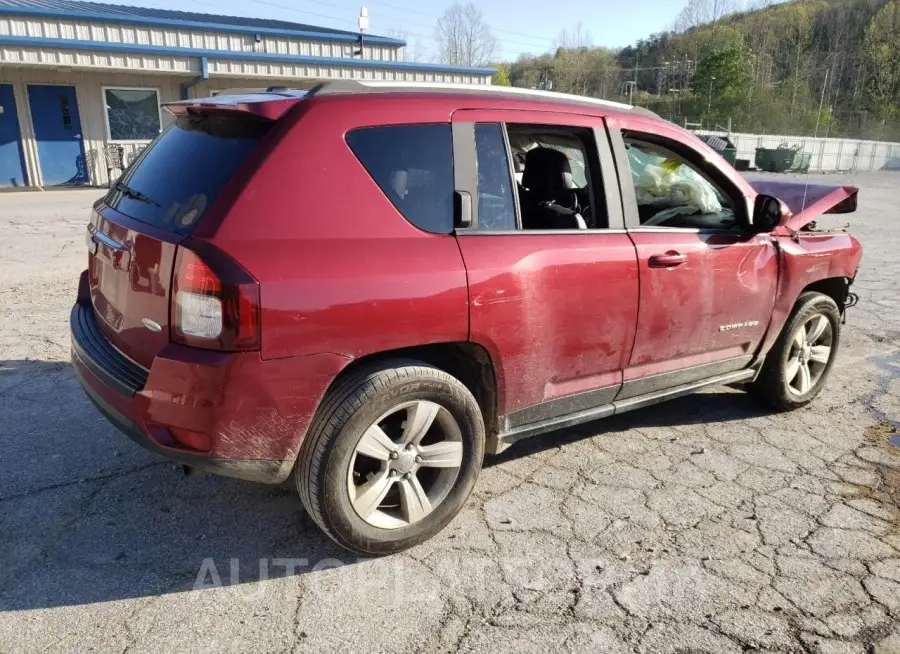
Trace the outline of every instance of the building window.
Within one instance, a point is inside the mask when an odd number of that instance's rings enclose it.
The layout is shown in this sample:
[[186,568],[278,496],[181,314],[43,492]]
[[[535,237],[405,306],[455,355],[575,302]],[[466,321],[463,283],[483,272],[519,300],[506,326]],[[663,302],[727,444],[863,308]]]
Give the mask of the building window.
[[151,140],[160,134],[161,128],[158,90],[154,89],[136,88],[103,88],[109,139],[113,141],[142,141]]

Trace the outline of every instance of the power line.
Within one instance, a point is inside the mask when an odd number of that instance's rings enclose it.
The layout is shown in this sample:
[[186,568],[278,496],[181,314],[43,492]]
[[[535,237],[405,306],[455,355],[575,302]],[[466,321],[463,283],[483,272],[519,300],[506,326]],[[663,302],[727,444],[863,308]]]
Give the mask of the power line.
[[[391,4],[380,0],[376,0],[368,3],[372,5],[378,5],[406,12],[417,14],[437,20],[441,16],[416,9]],[[544,42],[553,43],[556,39],[540,36],[498,28],[490,28],[494,32],[500,32],[510,34]]]
[[[267,0],[247,0],[251,3],[256,3],[300,14],[308,15],[326,19],[356,27],[357,21],[325,14],[314,12]],[[506,38],[497,38],[498,42],[502,45],[524,46],[530,48],[539,48],[536,44],[524,42]],[[412,32],[408,30],[401,30],[410,35],[430,40],[434,38],[434,34],[424,34],[420,32]],[[189,1],[206,6],[217,7],[215,4],[201,0],[189,0]],[[428,29],[432,29],[432,26],[419,23],[411,23],[408,21],[403,21],[409,24]],[[329,6],[335,6],[334,3],[327,3],[320,0],[306,0],[310,2],[315,2]],[[522,51],[522,47],[513,47],[510,49]]]
[[[252,3],[254,2],[287,11],[321,18],[356,27],[357,21],[298,8],[289,5],[277,3],[270,0],[247,0]],[[546,50],[548,46],[502,37],[496,37],[498,42],[502,45],[510,45],[512,50],[523,51],[527,48]],[[491,28],[491,32],[501,32],[520,35],[528,39],[540,40],[545,43],[551,43],[555,40],[545,37],[538,37],[506,30]],[[385,6],[400,11],[407,11],[437,19],[440,17],[420,11],[408,9],[393,5],[381,3]],[[307,0],[307,2],[332,7],[337,7],[351,9],[349,5],[340,5],[322,0]],[[432,30],[435,26],[402,19],[402,24]],[[434,38],[433,34],[425,34],[402,29],[407,34],[430,40]],[[192,3],[219,9],[219,5],[201,0],[188,0]]]
[[[310,16],[335,22],[344,25],[352,26],[354,29],[346,31],[356,31],[357,21],[299,8],[269,0],[247,0],[250,4],[255,3],[302,15]],[[546,51],[546,48],[533,43],[528,43],[503,37],[495,37],[501,46],[520,53],[530,52],[529,48]],[[419,38],[429,41],[434,39],[434,33],[429,34],[401,29],[405,35]],[[186,0],[193,4],[212,8],[220,11],[220,5],[206,0]],[[384,4],[399,11],[407,11],[428,16],[434,16],[426,12],[409,10],[398,6]],[[407,24],[431,30],[433,26],[420,23],[414,23],[404,20],[401,25]],[[306,0],[310,2],[335,7],[334,3],[321,0]],[[492,32],[509,31],[492,29]],[[525,38],[543,38],[527,36]],[[345,7],[347,5],[337,5]]]

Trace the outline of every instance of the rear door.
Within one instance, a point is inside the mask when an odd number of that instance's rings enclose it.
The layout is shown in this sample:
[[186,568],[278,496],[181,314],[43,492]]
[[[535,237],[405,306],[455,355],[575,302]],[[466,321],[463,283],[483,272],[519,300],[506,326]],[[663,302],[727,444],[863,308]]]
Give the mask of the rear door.
[[683,134],[661,123],[631,116],[616,119],[617,123],[609,132],[620,171],[626,225],[637,250],[640,272],[640,309],[633,352],[625,370],[622,399],[745,368],[754,356],[771,318],[778,275],[777,251],[771,235],[754,233],[749,224],[749,186],[733,179],[731,171],[718,167],[709,156],[685,142]]
[[[609,403],[620,389],[623,369],[630,355],[637,314],[638,290],[637,264],[634,247],[625,231],[609,146],[602,119],[572,114],[543,112],[466,110],[453,113],[455,171],[458,202],[471,205],[471,225],[457,230],[457,238],[469,278],[470,338],[490,351],[497,370],[500,414],[506,416],[505,428],[511,429]],[[571,176],[589,187],[579,191],[591,208],[581,208],[592,226],[586,229],[522,230],[519,186],[513,160],[523,161],[522,152],[510,153],[509,130],[520,136],[529,129],[561,135],[557,143],[580,143],[576,148],[553,144],[570,158]]]
[[216,198],[269,128],[272,122],[241,113],[212,112],[207,114],[181,116],[152,144],[97,205],[88,228],[89,276],[91,296],[100,327],[113,344],[127,356],[148,368],[157,354],[169,341],[169,300],[176,246],[213,212],[226,209],[214,207]]

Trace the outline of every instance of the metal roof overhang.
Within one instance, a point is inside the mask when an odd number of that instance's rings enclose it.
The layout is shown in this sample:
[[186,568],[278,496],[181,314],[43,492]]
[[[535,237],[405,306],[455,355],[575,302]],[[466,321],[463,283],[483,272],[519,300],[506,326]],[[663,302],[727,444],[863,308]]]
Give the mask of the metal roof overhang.
[[313,66],[340,66],[350,68],[361,68],[429,72],[449,74],[492,75],[496,73],[496,69],[491,68],[456,66],[415,62],[404,62],[364,59],[352,59],[257,52],[247,52],[154,46],[150,45],[92,41],[75,39],[37,38],[0,35],[0,46],[52,48],[62,50],[97,51],[130,54],[190,57],[202,57],[219,60],[236,60],[289,63]]
[[[53,18],[63,20],[81,19],[98,22],[134,24],[174,28],[178,27],[198,30],[235,33],[252,35],[257,34],[331,41],[356,42],[359,38],[358,34],[349,32],[300,30],[247,25],[241,24],[240,17],[223,17],[235,19],[233,23],[187,20],[131,14],[113,13],[69,9],[62,11],[53,8],[20,6],[0,3],[0,15]],[[405,40],[373,35],[365,35],[365,40],[372,44],[406,46]],[[122,6],[114,6],[113,9],[122,9]]]

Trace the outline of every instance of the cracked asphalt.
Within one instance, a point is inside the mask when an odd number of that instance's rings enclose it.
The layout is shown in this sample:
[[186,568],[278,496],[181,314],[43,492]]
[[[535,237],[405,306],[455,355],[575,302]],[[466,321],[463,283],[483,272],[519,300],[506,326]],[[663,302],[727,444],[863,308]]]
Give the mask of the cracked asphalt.
[[821,221],[836,226],[848,221],[866,248],[857,285],[860,305],[850,311],[830,385],[810,407],[788,414],[769,414],[738,389],[723,388],[521,443],[501,456],[489,459],[466,509],[441,535],[404,555],[357,561],[319,534],[290,487],[268,487],[212,476],[187,477],[116,432],[88,403],[68,364],[68,314],[86,257],[82,236],[95,191],[0,194],[0,652],[70,651],[399,652],[713,652],[900,653],[900,450],[887,444],[900,419],[900,263],[900,176],[883,173],[823,177],[823,181],[861,185],[859,212]]

